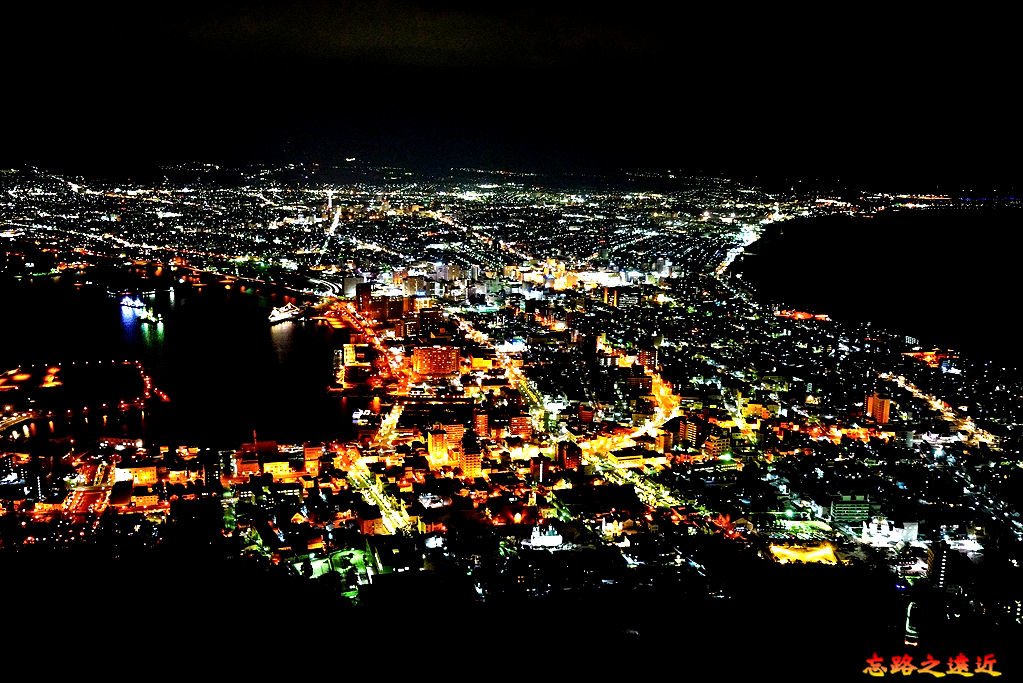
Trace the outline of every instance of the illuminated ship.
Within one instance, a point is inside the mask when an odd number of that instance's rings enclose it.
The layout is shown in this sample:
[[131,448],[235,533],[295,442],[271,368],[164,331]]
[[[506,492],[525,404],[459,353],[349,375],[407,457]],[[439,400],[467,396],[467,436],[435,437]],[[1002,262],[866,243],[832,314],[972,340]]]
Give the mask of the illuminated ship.
[[138,296],[134,296],[124,295],[120,301],[120,305],[123,307],[139,309],[144,309],[147,307]]
[[285,306],[279,307],[275,307],[271,312],[268,318],[271,324],[299,317],[303,313],[303,309],[296,306],[289,302]]
[[151,307],[144,308],[138,313],[138,317],[142,322],[155,323],[162,322],[162,314],[155,313]]

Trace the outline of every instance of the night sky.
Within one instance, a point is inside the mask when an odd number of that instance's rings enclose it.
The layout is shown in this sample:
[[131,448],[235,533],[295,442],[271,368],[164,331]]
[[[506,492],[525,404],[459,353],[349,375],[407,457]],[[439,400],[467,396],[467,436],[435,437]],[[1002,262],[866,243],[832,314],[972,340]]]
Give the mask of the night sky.
[[41,2],[7,14],[0,24],[3,63],[4,161],[110,168],[189,158],[229,161],[290,157],[326,161],[346,154],[423,166],[552,167],[662,166],[707,171],[1012,182],[1019,176],[1019,113],[1011,104],[1018,74],[1011,21],[993,14],[821,9],[780,13],[773,3],[751,12],[731,4],[668,11],[637,1],[597,9],[586,3],[391,2],[232,3],[227,9],[210,2],[146,2],[114,10],[85,2],[67,11]]

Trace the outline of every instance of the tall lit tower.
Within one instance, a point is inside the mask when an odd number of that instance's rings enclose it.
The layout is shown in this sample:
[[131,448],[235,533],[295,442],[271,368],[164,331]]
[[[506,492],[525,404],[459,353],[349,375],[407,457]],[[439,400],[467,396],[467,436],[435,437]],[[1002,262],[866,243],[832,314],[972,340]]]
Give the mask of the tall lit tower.
[[435,463],[441,463],[446,462],[448,455],[448,450],[445,430],[438,425],[428,431],[428,456],[431,461]]
[[481,476],[481,457],[482,449],[476,434],[474,430],[470,429],[464,433],[462,440],[462,447],[458,457],[459,463],[463,473],[463,477],[470,478],[476,478]]
[[891,401],[890,397],[880,394],[876,391],[865,397],[865,414],[873,418],[877,424],[881,425],[886,424],[889,420],[889,416]]
[[927,548],[927,559],[928,577],[934,587],[941,588],[945,588],[948,583],[949,565],[952,558],[952,550],[947,542],[943,539]]

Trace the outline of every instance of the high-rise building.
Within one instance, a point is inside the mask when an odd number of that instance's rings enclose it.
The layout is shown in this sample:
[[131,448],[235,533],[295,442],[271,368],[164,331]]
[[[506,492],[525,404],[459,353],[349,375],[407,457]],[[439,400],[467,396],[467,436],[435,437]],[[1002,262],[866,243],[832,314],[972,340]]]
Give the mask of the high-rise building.
[[395,330],[396,336],[401,337],[408,338],[417,336],[419,332],[419,320],[417,316],[411,315],[405,315],[395,326]]
[[482,411],[480,411],[474,414],[474,429],[477,435],[485,438],[489,437],[490,432],[489,425],[489,413]]
[[594,408],[587,404],[580,403],[578,407],[578,416],[580,421],[584,423],[592,423],[594,419],[595,413]]
[[418,347],[413,350],[413,369],[416,374],[427,376],[441,376],[457,373],[459,369],[460,356],[458,347],[444,346],[433,346],[429,347]]
[[443,429],[437,427],[428,431],[428,439],[427,448],[429,458],[435,462],[441,462],[447,459],[448,455],[446,433]]
[[370,298],[370,313],[375,319],[383,321],[392,321],[401,320],[407,311],[407,298],[403,296],[376,296]]
[[372,304],[372,284],[367,282],[361,282],[356,285],[356,302],[357,310],[361,313],[366,313],[370,312]]
[[626,385],[631,396],[649,394],[652,389],[652,376],[641,373],[637,374],[633,373],[626,378]]
[[419,293],[426,291],[426,279],[421,275],[416,275],[405,278],[404,287],[404,293],[409,296],[414,296]]
[[420,333],[426,335],[438,332],[443,323],[443,315],[440,308],[433,306],[419,308],[419,323]]
[[208,487],[212,487],[219,484],[223,469],[223,460],[220,452],[211,450],[205,450],[200,457],[200,461],[203,469],[203,478],[204,484]]
[[945,588],[949,583],[949,566],[952,560],[952,556],[953,550],[945,540],[942,540],[937,543],[930,545],[927,550],[927,558],[928,578],[933,586],[937,588]]
[[887,395],[882,394],[875,392],[865,397],[865,414],[873,418],[876,423],[882,425],[888,423],[891,400]]
[[624,288],[619,291],[616,305],[621,308],[631,308],[638,307],[642,301],[642,295],[640,289],[635,287],[631,287],[629,288]]
[[463,477],[474,478],[481,476],[481,458],[482,448],[480,443],[474,430],[467,430],[464,435],[461,444],[461,450],[459,454],[459,467],[462,469]]
[[451,424],[442,424],[441,427],[445,432],[445,437],[447,449],[449,453],[457,453],[461,451],[463,437],[466,432],[465,426],[456,422]]
[[346,371],[344,363],[344,356],[343,349],[338,349],[334,351],[334,360],[333,365],[335,380],[338,384],[344,384],[345,381]]
[[708,457],[715,458],[720,456],[727,452],[730,448],[730,437],[726,431],[718,427],[714,427],[710,431],[705,440],[703,446],[704,451]]
[[530,461],[530,472],[533,482],[537,484],[543,484],[548,483],[549,475],[550,461],[546,458],[542,456],[534,456]]
[[663,453],[670,451],[674,443],[674,435],[672,432],[658,429],[655,436],[655,448],[658,452]]
[[528,440],[532,438],[533,431],[532,420],[529,415],[512,416],[509,420],[509,432],[513,435]]
[[698,426],[696,422],[691,420],[684,420],[680,422],[678,434],[679,441],[688,441],[690,445],[695,445],[697,440]]
[[365,278],[360,276],[344,276],[342,280],[342,296],[354,298],[357,296],[357,286],[361,283],[365,283]]
[[652,369],[656,367],[658,359],[658,352],[656,348],[651,347],[651,348],[640,349],[637,358],[637,362],[645,368],[648,369]]
[[563,441],[558,443],[558,454],[559,464],[566,469],[578,469],[581,463],[582,453],[581,447],[576,443],[569,441]]
[[442,264],[436,271],[437,278],[444,281],[450,281],[459,279],[463,277],[464,273],[461,267],[457,264]]
[[304,464],[304,471],[309,475],[314,477],[319,475],[320,467],[320,461],[324,454],[325,450],[322,444],[310,444],[306,443],[303,448]]
[[622,287],[605,287],[603,301],[608,305],[620,308],[630,308],[639,306],[642,299],[639,287],[624,286]]

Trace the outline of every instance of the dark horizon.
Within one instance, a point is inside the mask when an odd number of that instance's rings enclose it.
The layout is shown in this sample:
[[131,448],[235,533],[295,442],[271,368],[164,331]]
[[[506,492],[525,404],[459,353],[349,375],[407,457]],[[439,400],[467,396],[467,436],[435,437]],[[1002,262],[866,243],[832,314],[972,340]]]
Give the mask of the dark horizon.
[[532,4],[482,7],[452,1],[431,6],[392,0],[367,3],[303,2],[284,10],[266,2],[216,9],[193,3],[151,6],[146,13],[75,8],[53,15],[38,8],[21,8],[3,30],[4,59],[11,67],[5,116],[10,120],[0,162],[110,171],[185,161],[237,162],[287,160],[328,162],[349,155],[419,168],[470,166],[519,170],[648,167],[748,176],[838,177],[854,183],[896,182],[922,189],[950,186],[1019,187],[1019,125],[1012,117],[1008,45],[998,21],[887,12],[789,17],[761,12],[740,17],[632,7],[629,13],[600,10],[576,2],[545,9]]

